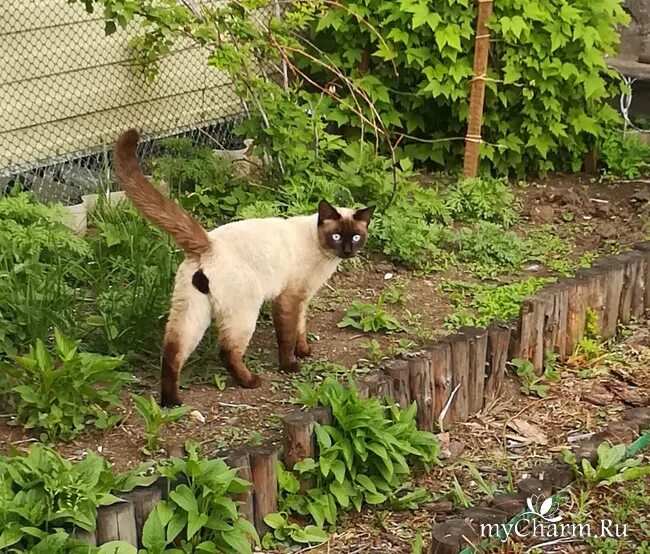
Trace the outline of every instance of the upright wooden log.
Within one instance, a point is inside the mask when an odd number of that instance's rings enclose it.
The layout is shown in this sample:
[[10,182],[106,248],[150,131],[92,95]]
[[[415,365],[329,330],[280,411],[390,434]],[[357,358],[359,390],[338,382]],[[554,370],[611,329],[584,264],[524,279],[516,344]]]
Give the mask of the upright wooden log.
[[318,406],[313,408],[309,410],[310,415],[312,416],[315,422],[321,425],[331,425],[332,421],[332,414],[330,408],[322,406]]
[[428,346],[427,350],[431,361],[434,389],[434,419],[438,421],[442,411],[447,404],[453,389],[453,379],[451,357],[451,347],[449,341],[442,340]]
[[463,519],[451,519],[444,522],[434,524],[432,532],[432,540],[429,554],[457,554],[466,548],[473,545],[477,545],[481,540],[478,534],[476,527],[469,522]]
[[605,306],[606,286],[605,280],[606,276],[598,266],[580,270],[577,274],[580,278],[584,280],[586,307],[587,310],[592,310],[596,318],[596,322],[599,334],[603,326]]
[[410,375],[409,380],[410,386],[411,400],[416,402],[417,406],[417,423],[420,430],[433,431],[435,426],[435,392],[430,354],[426,351],[416,357],[409,359],[409,365]]
[[269,531],[269,527],[264,521],[264,517],[269,514],[277,511],[277,466],[278,456],[277,449],[271,445],[252,448],[249,453],[252,480],[254,489],[253,493],[254,509],[254,525],[260,536],[264,536]]
[[468,411],[470,414],[477,413],[483,406],[487,355],[488,335],[487,330],[483,329],[469,327],[465,327],[458,330],[467,336],[469,344],[469,361],[468,384]]
[[553,286],[552,291],[553,307],[552,316],[553,320],[551,325],[550,344],[545,345],[545,354],[550,351],[555,352],[562,361],[568,357],[566,349],[566,335],[568,324],[568,296],[569,292],[567,280],[561,280]]
[[392,399],[392,380],[382,371],[377,371],[368,375],[363,379],[363,383],[368,387],[368,397],[375,397],[382,401],[387,397]]
[[486,402],[494,400],[500,395],[505,377],[511,331],[509,326],[495,320],[488,328],[487,358],[486,375],[484,398]]
[[587,281],[584,277],[578,276],[569,282],[568,291],[567,328],[565,344],[565,350],[568,356],[572,355],[584,334],[587,305]]
[[75,528],[72,532],[72,537],[81,542],[93,546],[97,546],[96,532],[91,533],[79,528]]
[[448,413],[447,422],[457,422],[467,420],[469,413],[469,381],[470,359],[470,344],[467,336],[462,333],[458,333],[450,339],[451,353],[452,371],[455,394]]
[[636,251],[631,253],[632,258],[635,266],[635,278],[633,286],[632,302],[631,307],[631,316],[638,320],[645,312],[644,302],[646,285],[647,259],[645,255],[641,252]]
[[384,365],[384,372],[392,379],[393,401],[405,410],[411,404],[410,392],[410,370],[408,361],[403,359],[388,360]]
[[101,507],[98,511],[97,517],[96,536],[98,545],[112,541],[122,541],[134,546],[138,545],[138,538],[136,528],[135,508],[133,503],[129,501],[124,501],[108,506]]
[[471,83],[470,102],[468,117],[468,125],[465,146],[465,154],[463,174],[465,178],[476,177],[478,169],[479,148],[481,141],[481,131],[483,116],[483,109],[485,93],[485,81],[487,74],[489,47],[489,31],[487,24],[493,12],[493,6],[491,0],[481,0],[478,5],[478,11],[474,53],[473,78]]
[[[605,304],[602,327],[600,330],[600,334],[603,339],[608,339],[612,337],[616,334],[621,297],[624,280],[624,265],[615,259],[603,262],[597,266],[601,271],[605,273]],[[641,302],[643,305],[643,298]]]
[[247,491],[233,496],[233,499],[240,504],[238,506],[238,511],[244,519],[252,523],[255,521],[255,517],[253,491],[254,487],[252,476],[250,460],[248,451],[244,448],[239,448],[230,451],[226,459],[227,462],[230,467],[237,470],[237,476],[247,481],[252,484]]
[[150,514],[155,508],[157,504],[162,498],[162,493],[159,487],[152,486],[150,487],[139,487],[128,493],[122,495],[122,498],[133,503],[135,516],[136,530],[138,545],[142,547],[142,532],[144,524]]
[[633,297],[634,299],[637,276],[637,264],[632,254],[626,253],[616,257],[623,264],[624,270],[624,278],[619,309],[619,321],[626,326],[630,321],[632,317]]
[[643,242],[635,244],[635,248],[640,252],[642,252],[645,259],[645,275],[644,298],[644,309],[647,316],[650,311],[650,242]]
[[533,363],[535,370],[539,372],[543,366],[544,352],[544,326],[547,297],[540,292],[524,300],[520,312],[520,323],[519,352],[516,357],[522,359],[527,360]]
[[508,349],[508,354],[507,359],[510,360],[519,357],[520,353],[521,331],[520,324],[520,320],[518,317],[517,320],[512,321],[507,324],[510,330],[510,343]]
[[312,442],[312,437],[314,425],[314,420],[313,415],[307,412],[299,411],[295,411],[284,416],[283,421],[283,454],[285,466],[288,470],[292,470],[295,464],[307,458],[313,458],[314,454]]
[[[314,420],[314,424],[318,424],[324,426],[328,426],[332,424],[332,413],[330,408],[321,406],[310,409],[309,412]],[[312,451],[315,459],[319,455],[319,451],[316,434],[312,432],[312,439],[311,437],[312,447]]]

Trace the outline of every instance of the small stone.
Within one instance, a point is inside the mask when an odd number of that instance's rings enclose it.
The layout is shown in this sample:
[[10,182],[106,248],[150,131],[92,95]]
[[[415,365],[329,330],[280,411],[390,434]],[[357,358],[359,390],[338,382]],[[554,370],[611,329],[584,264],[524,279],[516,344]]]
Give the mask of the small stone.
[[190,412],[190,416],[194,419],[203,424],[205,424],[206,420],[204,416],[200,411],[196,410]]
[[539,205],[532,208],[530,214],[531,220],[536,223],[551,223],[555,218],[555,211],[553,207],[548,205]]
[[385,280],[389,280],[393,278],[394,276],[394,274],[389,272],[384,275],[384,278]]

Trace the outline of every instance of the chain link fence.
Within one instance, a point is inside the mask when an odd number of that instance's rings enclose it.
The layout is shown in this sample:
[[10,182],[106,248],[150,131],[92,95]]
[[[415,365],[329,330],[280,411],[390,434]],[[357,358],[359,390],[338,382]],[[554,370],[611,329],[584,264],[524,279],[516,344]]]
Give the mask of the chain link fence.
[[101,13],[87,14],[81,5],[70,5],[64,0],[15,0],[5,3],[0,11],[0,194],[6,193],[18,182],[23,189],[32,190],[41,201],[77,202],[79,198],[111,180],[111,149],[118,134],[129,128],[137,127],[148,141],[140,148],[145,158],[155,154],[155,138],[178,135],[191,137],[197,144],[223,149],[238,148],[242,144],[233,133],[233,128],[245,115],[245,108],[226,74],[207,66],[205,52],[191,43],[181,43],[160,62],[160,73],[153,83],[148,83],[140,71],[133,67],[133,54],[128,45],[130,39],[137,34],[137,25],[106,37]]

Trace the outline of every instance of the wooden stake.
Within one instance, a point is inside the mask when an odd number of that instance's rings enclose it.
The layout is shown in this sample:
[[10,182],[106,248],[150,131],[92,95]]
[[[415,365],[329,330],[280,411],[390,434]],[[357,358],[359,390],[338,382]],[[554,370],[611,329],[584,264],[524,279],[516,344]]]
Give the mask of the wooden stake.
[[454,388],[457,389],[448,413],[447,422],[461,422],[467,420],[469,413],[469,380],[470,358],[470,347],[468,337],[462,333],[458,333],[450,340],[451,350],[452,371]]
[[576,277],[583,280],[586,310],[592,310],[596,317],[596,322],[599,332],[603,326],[606,301],[605,299],[606,293],[605,275],[597,266],[585,269],[579,270]]
[[636,268],[632,299],[631,314],[637,321],[644,313],[644,301],[646,289],[647,260],[646,255],[640,252],[632,252],[631,255]]
[[368,387],[368,396],[378,398],[382,403],[386,397],[392,398],[392,380],[384,372],[375,372],[370,374],[363,379],[363,383]]
[[442,523],[438,523],[434,524],[432,532],[432,540],[429,554],[457,554],[464,549],[470,546],[478,544],[481,540],[477,532],[477,528],[467,521],[463,519],[450,519]]
[[624,280],[624,265],[616,260],[608,261],[598,266],[605,274],[605,306],[603,314],[603,322],[600,330],[600,334],[603,339],[608,339],[612,337],[616,334],[620,302]]
[[98,545],[113,541],[122,541],[137,547],[138,539],[136,528],[135,511],[133,503],[128,501],[124,501],[108,506],[100,507],[97,516],[96,537]]
[[[633,313],[633,304],[637,280],[638,265],[634,255],[630,253],[626,253],[616,257],[623,264],[624,270],[624,278],[619,309],[619,319],[622,324],[627,325],[631,320]],[[638,291],[636,295],[638,298]]]
[[233,496],[233,500],[240,503],[238,507],[238,511],[242,517],[251,523],[255,521],[254,503],[253,496],[253,484],[249,454],[245,448],[239,448],[231,451],[226,458],[228,465],[233,469],[238,469],[237,476],[247,481],[252,484],[247,491]]
[[142,532],[144,524],[150,514],[155,508],[157,504],[162,498],[162,494],[160,488],[155,486],[149,487],[139,487],[128,493],[122,495],[122,499],[133,502],[134,507],[136,528],[138,544],[142,547]]
[[408,408],[411,402],[410,393],[410,370],[408,361],[403,359],[390,360],[384,364],[384,371],[392,380],[393,398],[394,402],[404,409]]
[[314,420],[313,415],[307,412],[298,411],[285,415],[283,419],[284,461],[287,469],[292,470],[296,463],[314,455],[312,444],[312,436],[314,425]]
[[487,70],[489,50],[489,31],[487,24],[493,12],[493,5],[491,0],[479,0],[475,44],[473,72],[474,76],[471,85],[467,133],[465,143],[465,154],[463,174],[465,178],[476,177],[478,170],[479,149],[481,141],[481,131],[483,116],[483,110],[485,94],[485,81],[487,77]]
[[485,401],[490,401],[495,399],[500,395],[506,372],[506,366],[511,333],[510,327],[495,320],[488,329],[487,361],[485,386],[484,395]]
[[541,291],[523,301],[520,313],[520,329],[519,354],[515,357],[533,362],[536,372],[540,372],[543,366],[544,324],[544,318],[546,310],[546,298]]
[[469,327],[464,327],[458,330],[467,336],[469,344],[469,361],[468,384],[468,410],[469,414],[477,413],[483,407],[485,378],[487,355],[488,334],[485,329],[481,329]]
[[646,260],[645,267],[646,269],[645,274],[644,297],[644,308],[646,313],[650,312],[650,242],[642,242],[635,244],[635,248],[639,251],[642,252]]
[[453,390],[453,378],[451,360],[451,347],[449,342],[444,340],[432,344],[427,348],[431,361],[435,395],[434,402],[434,417],[436,422],[439,419],[441,412],[447,403]]
[[577,277],[571,280],[570,279],[568,293],[567,326],[565,345],[565,350],[568,356],[572,355],[580,340],[584,335],[587,304],[587,280],[581,277]]
[[254,490],[253,496],[254,506],[254,525],[260,537],[264,536],[269,530],[268,526],[264,521],[264,517],[269,514],[277,511],[277,466],[278,456],[276,448],[268,445],[267,447],[256,447],[251,449],[249,453],[252,479]]
[[431,363],[431,359],[427,351],[417,357],[409,359],[410,381],[410,387],[411,399],[417,403],[417,419],[418,429],[429,431],[433,431],[435,426],[435,393]]

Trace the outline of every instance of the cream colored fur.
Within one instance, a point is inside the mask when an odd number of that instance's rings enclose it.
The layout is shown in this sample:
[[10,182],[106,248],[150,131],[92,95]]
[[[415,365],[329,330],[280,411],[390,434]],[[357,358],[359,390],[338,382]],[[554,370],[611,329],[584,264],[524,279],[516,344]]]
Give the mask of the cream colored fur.
[[[299,320],[299,330],[305,332],[308,302],[336,270],[341,259],[320,247],[317,232],[318,215],[314,214],[286,219],[276,218],[253,219],[226,224],[207,233],[213,248],[198,259],[186,259],[178,269],[167,333],[173,332],[179,341],[179,361],[181,365],[196,347],[212,319],[217,323],[220,335],[236,350],[244,352],[254,332],[260,309],[264,300],[273,300],[283,293],[288,292],[304,299]],[[204,295],[191,285],[192,275],[200,268],[209,280],[209,295]],[[342,217],[352,217],[354,210],[339,208]]]

